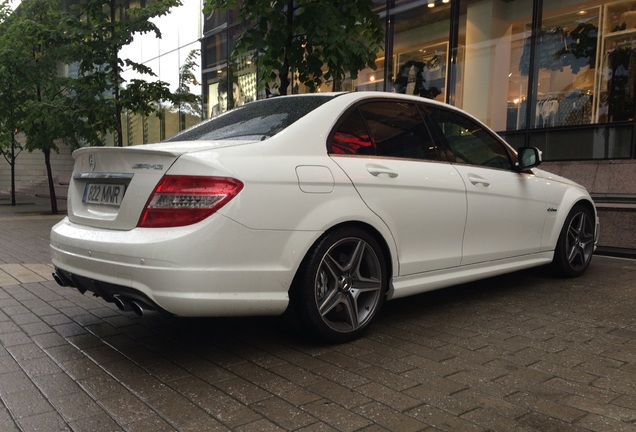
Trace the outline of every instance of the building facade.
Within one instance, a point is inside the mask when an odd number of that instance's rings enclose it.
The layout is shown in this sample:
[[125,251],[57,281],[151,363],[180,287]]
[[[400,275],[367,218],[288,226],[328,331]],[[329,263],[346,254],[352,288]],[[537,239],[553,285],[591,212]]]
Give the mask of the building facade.
[[[543,149],[546,160],[588,160],[633,159],[636,155],[633,137],[635,105],[634,94],[635,71],[631,70],[632,44],[636,42],[636,1],[524,0],[390,0],[386,2],[376,0],[376,10],[386,23],[386,46],[379,56],[376,70],[364,70],[356,81],[348,84],[351,90],[372,90],[414,94],[446,102],[466,110],[503,135],[514,144],[533,144]],[[230,61],[229,54],[241,28],[233,13],[214,12],[205,18],[202,45],[203,90],[208,117],[217,112],[219,88],[239,87],[236,104],[260,98],[256,88],[256,70],[248,58]]]
[[[573,179],[587,187],[597,202],[603,229],[600,243],[606,249],[618,252],[636,252],[636,0],[374,0],[374,8],[384,22],[386,38],[384,51],[379,54],[377,68],[361,71],[357,80],[346,83],[345,88],[353,91],[370,90],[413,94],[449,103],[467,111],[487,124],[515,146],[532,145],[542,150],[546,169]],[[256,83],[256,69],[249,58],[231,59],[229,54],[242,29],[234,13],[216,11],[204,18],[202,45],[202,87],[206,116],[212,116],[227,108],[264,97]],[[295,87],[291,92],[304,92]]]
[[[146,80],[158,80],[168,83],[171,91],[175,92],[182,83],[181,71],[190,56],[195,59],[195,67],[190,71],[195,77],[200,77],[200,41],[202,33],[202,0],[183,0],[182,5],[171,9],[169,14],[153,19],[161,33],[161,38],[157,38],[153,32],[135,36],[133,42],[120,51],[120,58],[128,58],[149,67],[157,77],[138,75],[130,69],[124,71],[123,78],[127,81],[136,78]],[[181,107],[159,103],[157,112],[149,116],[141,116],[129,114],[124,114],[124,145],[133,145],[157,142],[174,135],[180,131],[201,121],[203,117],[197,104],[185,104]],[[134,7],[138,3],[144,5],[152,0],[126,0],[121,3],[124,8]],[[196,95],[201,95],[201,87],[199,83],[188,83],[189,92]]]

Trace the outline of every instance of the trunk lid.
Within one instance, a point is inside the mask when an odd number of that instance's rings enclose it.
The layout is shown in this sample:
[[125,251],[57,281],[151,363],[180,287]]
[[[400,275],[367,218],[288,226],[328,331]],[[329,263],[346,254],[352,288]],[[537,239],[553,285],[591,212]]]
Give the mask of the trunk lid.
[[77,224],[101,228],[120,230],[130,230],[136,227],[140,216],[149,198],[158,182],[180,156],[184,154],[243,144],[248,143],[244,141],[224,141],[220,142],[190,142],[159,144],[120,148],[110,147],[93,147],[78,149],[73,155],[75,163],[68,194],[68,219]]

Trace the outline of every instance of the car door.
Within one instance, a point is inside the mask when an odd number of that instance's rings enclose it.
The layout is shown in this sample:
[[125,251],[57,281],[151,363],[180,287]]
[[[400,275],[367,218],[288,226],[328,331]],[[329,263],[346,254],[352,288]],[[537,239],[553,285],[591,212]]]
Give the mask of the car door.
[[348,175],[366,205],[384,221],[394,237],[398,253],[399,268],[394,275],[400,276],[456,266],[461,262],[462,242],[466,212],[465,187],[460,175],[446,159],[433,141],[416,104],[385,100],[365,102],[346,113],[330,135],[329,150],[331,157]]
[[467,265],[535,253],[539,251],[547,213],[545,193],[542,181],[531,172],[520,172],[515,169],[516,155],[501,140],[475,120],[457,111],[443,108],[424,106],[425,117],[431,121],[430,130],[445,143],[455,159],[453,164],[462,178],[466,186],[468,207],[462,253],[462,265]]

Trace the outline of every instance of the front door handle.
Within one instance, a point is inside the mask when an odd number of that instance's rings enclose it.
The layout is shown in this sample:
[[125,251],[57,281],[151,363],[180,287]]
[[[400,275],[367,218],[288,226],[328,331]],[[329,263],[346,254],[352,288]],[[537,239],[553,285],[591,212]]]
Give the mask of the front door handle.
[[485,179],[479,176],[475,175],[468,175],[468,178],[470,182],[474,185],[480,184],[486,187],[490,186],[490,183]]

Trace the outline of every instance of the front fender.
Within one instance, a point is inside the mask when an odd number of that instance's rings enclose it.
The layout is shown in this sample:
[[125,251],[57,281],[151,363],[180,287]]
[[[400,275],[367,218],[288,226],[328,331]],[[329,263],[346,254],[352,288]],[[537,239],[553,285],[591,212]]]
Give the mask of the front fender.
[[592,199],[585,189],[581,187],[575,187],[557,182],[552,182],[548,181],[546,186],[547,206],[546,210],[548,213],[542,241],[542,251],[555,250],[562,228],[568,215],[574,206],[579,203],[583,203],[591,209],[595,218],[595,243],[598,238],[598,229],[599,225],[597,212]]

